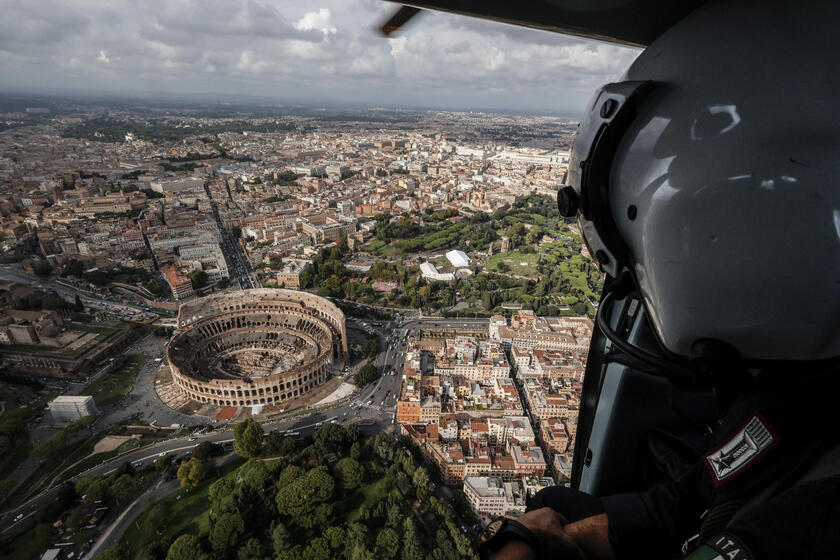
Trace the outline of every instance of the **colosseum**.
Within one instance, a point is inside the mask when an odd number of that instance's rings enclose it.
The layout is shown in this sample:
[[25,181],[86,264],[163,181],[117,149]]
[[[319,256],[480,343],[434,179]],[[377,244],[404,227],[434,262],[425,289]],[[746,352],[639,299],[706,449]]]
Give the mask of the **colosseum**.
[[328,379],[334,362],[342,361],[345,366],[348,355],[344,313],[328,300],[305,292],[277,289],[253,289],[240,292],[213,295],[182,304],[179,309],[177,328],[167,349],[167,357],[174,381],[187,396],[202,403],[227,406],[246,406],[279,403],[303,395]]

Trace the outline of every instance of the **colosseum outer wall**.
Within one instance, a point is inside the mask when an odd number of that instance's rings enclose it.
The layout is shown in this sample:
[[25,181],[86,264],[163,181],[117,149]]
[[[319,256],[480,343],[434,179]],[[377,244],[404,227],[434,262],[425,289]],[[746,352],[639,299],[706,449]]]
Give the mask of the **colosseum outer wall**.
[[[167,356],[174,381],[187,396],[199,402],[227,406],[243,406],[279,403],[302,395],[327,380],[334,360],[341,359],[346,363],[348,357],[346,330],[343,312],[328,300],[308,293],[290,290],[256,289],[228,294],[217,294],[182,304],[179,310],[178,327],[167,350]],[[193,359],[194,346],[230,337],[243,336],[251,332],[268,333],[267,337],[292,336],[301,341],[319,342],[317,356],[284,371],[254,378],[221,378],[210,373],[209,368],[195,372],[188,371],[201,361]],[[307,332],[294,333],[286,326],[272,324],[271,316],[297,321]]]

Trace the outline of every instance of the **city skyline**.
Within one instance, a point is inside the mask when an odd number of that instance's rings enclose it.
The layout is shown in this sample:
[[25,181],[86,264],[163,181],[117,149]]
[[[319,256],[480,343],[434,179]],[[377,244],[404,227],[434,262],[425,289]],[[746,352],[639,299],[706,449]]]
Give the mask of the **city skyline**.
[[46,1],[34,3],[5,2],[6,17],[0,27],[0,69],[6,78],[3,90],[17,92],[88,92],[99,96],[126,95],[216,99],[245,98],[264,99],[279,103],[522,111],[579,112],[597,85],[618,79],[639,51],[635,49],[446,14],[425,12],[395,38],[385,39],[375,29],[398,5],[377,0],[329,1],[303,6],[288,2],[273,4],[242,0],[234,3],[183,2],[140,8],[123,1],[102,6],[80,0],[61,4]]

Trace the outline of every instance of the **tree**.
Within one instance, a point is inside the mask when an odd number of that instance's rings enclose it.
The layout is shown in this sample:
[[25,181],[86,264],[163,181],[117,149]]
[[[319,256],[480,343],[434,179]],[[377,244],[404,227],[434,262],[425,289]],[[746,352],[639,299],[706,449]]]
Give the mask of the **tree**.
[[124,560],[129,556],[121,545],[117,544],[109,548],[102,553],[98,558],[105,560]]
[[312,540],[303,553],[303,560],[329,560],[332,556],[328,541],[324,537],[319,537]]
[[302,476],[303,476],[304,472],[301,468],[296,465],[290,465],[283,470],[277,478],[276,486],[279,490],[289,485]]
[[94,474],[86,477],[76,483],[75,488],[76,494],[83,495],[87,493],[87,490],[94,482],[102,479],[102,475],[98,474]]
[[294,518],[300,522],[306,516],[314,512],[317,506],[325,502],[332,497],[335,483],[325,467],[317,467],[310,470],[304,475],[294,480],[291,484],[280,487],[276,496],[276,500],[278,511],[281,515],[286,515]]
[[77,312],[81,312],[84,311],[84,305],[79,295],[77,293],[74,300],[73,311]]
[[128,501],[134,494],[136,490],[136,483],[134,478],[128,474],[124,474],[117,477],[116,475],[112,476],[110,480],[109,496],[119,504]]
[[269,485],[267,484],[271,479],[271,475],[265,463],[261,460],[252,458],[239,468],[238,477],[241,480],[242,484],[260,492]]
[[147,511],[143,524],[143,530],[149,533],[160,534],[162,530],[166,528],[165,524],[169,514],[169,510],[165,501],[160,501]]
[[377,560],[373,553],[370,552],[364,544],[356,544],[351,550],[350,556],[350,560]]
[[36,550],[46,550],[52,544],[54,537],[54,530],[51,524],[47,523],[39,523],[32,531],[31,535],[32,542]]
[[49,276],[52,272],[53,269],[49,262],[45,260],[41,260],[33,265],[33,271],[36,275],[41,276]]
[[228,505],[232,504],[235,486],[234,482],[227,478],[220,478],[212,483],[209,487],[208,492],[208,496],[213,509],[218,512],[226,510]]
[[[70,481],[65,481],[60,485],[56,499],[57,504],[64,509],[70,508],[74,503],[78,496],[73,485]],[[2,489],[0,489],[0,503],[2,503]],[[2,482],[0,482],[0,488],[2,488]]]
[[354,376],[354,382],[358,388],[366,385],[376,379],[377,369],[372,363],[366,363]]
[[227,512],[219,515],[210,532],[209,541],[214,551],[222,553],[225,553],[233,549],[244,532],[244,522],[241,516],[236,512]]
[[492,310],[495,306],[495,298],[492,292],[487,291],[482,294],[482,304],[485,310]]
[[262,548],[259,540],[255,538],[250,538],[244,542],[237,552],[237,560],[259,560],[263,557]]
[[336,471],[340,478],[342,487],[346,490],[351,490],[359,486],[362,482],[364,478],[364,469],[360,463],[353,458],[345,457],[336,464]]
[[207,273],[202,270],[194,270],[189,273],[188,276],[191,281],[193,289],[196,290],[200,289],[206,286],[208,281],[208,277]]
[[205,471],[204,464],[194,457],[189,460],[181,463],[177,471],[177,477],[183,487],[196,487],[203,479],[205,475]]
[[149,537],[146,541],[140,548],[139,552],[133,556],[132,560],[164,560],[166,557],[168,549],[175,539],[175,536],[170,537],[165,537],[161,538]]
[[276,523],[271,530],[271,540],[273,548],[276,554],[278,554],[290,548],[290,535],[284,524],[280,523]]
[[357,546],[365,546],[368,529],[364,524],[356,522],[352,522],[347,524],[345,547],[345,552],[346,556],[351,556],[353,549]]
[[339,424],[328,423],[318,429],[313,436],[313,440],[317,451],[321,456],[333,453],[339,453],[346,439],[345,429]]
[[50,292],[42,299],[41,304],[41,308],[48,310],[62,310],[67,309],[71,307],[61,296],[54,292]]
[[93,475],[89,478],[99,476],[95,479],[90,481],[90,483],[86,485],[83,492],[77,488],[77,491],[81,494],[85,494],[87,502],[98,502],[107,500],[109,496],[110,486],[111,486],[108,480],[101,477],[101,475]]
[[183,534],[176,539],[170,546],[165,560],[206,560],[207,556],[203,551],[199,540],[196,536],[189,534]]
[[430,481],[428,473],[425,468],[420,467],[415,470],[413,474],[412,481],[416,489],[424,488],[428,489]]
[[398,504],[394,503],[388,508],[386,516],[386,525],[397,529],[402,522],[404,518],[403,514]]
[[443,301],[445,305],[450,307],[455,305],[457,302],[456,291],[451,287],[447,287],[443,292]]
[[250,418],[234,426],[234,446],[237,453],[245,457],[257,457],[261,452],[264,433],[262,426]]
[[118,477],[124,475],[135,476],[135,470],[130,461],[125,461],[120,464],[118,468],[114,471],[113,476]]
[[84,429],[89,428],[96,416],[90,415],[75,421],[54,434],[50,438],[43,442],[32,452],[35,457],[56,459],[63,455],[67,446],[75,440],[75,436]]
[[345,532],[343,528],[334,526],[324,530],[324,536],[328,541],[332,550],[338,551],[343,548],[345,539]]
[[294,453],[297,448],[296,438],[290,437],[286,437],[280,432],[275,430],[269,433],[266,437],[266,441],[264,449],[266,456],[286,456]]
[[65,266],[63,274],[64,276],[68,276],[81,277],[84,271],[84,263],[81,261],[75,259],[71,259]]
[[393,459],[394,455],[393,443],[389,435],[383,432],[377,435],[374,442],[374,450],[377,456],[387,461],[391,461]]
[[88,511],[83,507],[80,506],[72,509],[63,522],[71,529],[78,529],[88,524],[89,516]]
[[397,557],[399,552],[400,542],[399,536],[395,530],[391,528],[385,528],[380,530],[376,538],[375,555],[377,559],[391,560]]
[[212,456],[214,451],[215,445],[211,442],[207,441],[203,441],[193,448],[193,453],[192,457],[202,462],[209,460]]
[[379,354],[380,350],[380,342],[378,336],[374,335],[369,337],[365,342],[362,348],[362,352],[368,360],[372,360]]
[[326,280],[322,282],[318,288],[318,295],[325,297],[343,297],[344,293],[344,281],[337,275],[334,274],[329,276]]
[[171,456],[166,455],[157,459],[156,459],[154,463],[154,467],[157,472],[164,472],[171,464],[173,460]]

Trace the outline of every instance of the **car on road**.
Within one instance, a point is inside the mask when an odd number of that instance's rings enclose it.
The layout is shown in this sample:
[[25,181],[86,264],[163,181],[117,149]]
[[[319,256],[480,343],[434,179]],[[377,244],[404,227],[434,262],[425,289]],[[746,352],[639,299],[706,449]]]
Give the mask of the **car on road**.
[[316,428],[318,428],[322,426],[323,426],[323,422],[317,422],[315,425]]
[[163,457],[167,455],[167,452],[165,451],[163,451],[158,454],[158,457]]
[[188,438],[189,443],[190,442],[193,442],[197,440],[197,438],[195,437],[192,437]]
[[20,514],[19,514],[14,518],[14,522],[17,522],[21,520],[24,516],[22,513]]

